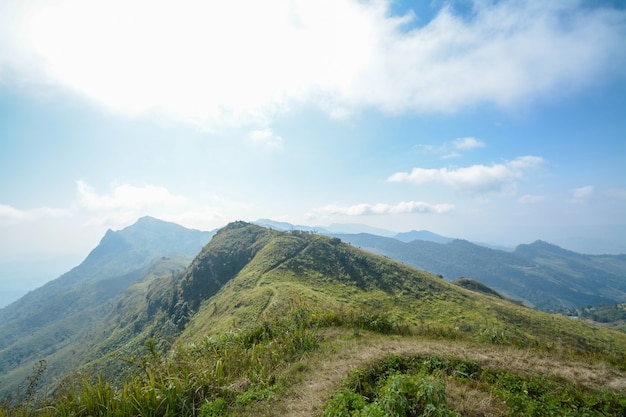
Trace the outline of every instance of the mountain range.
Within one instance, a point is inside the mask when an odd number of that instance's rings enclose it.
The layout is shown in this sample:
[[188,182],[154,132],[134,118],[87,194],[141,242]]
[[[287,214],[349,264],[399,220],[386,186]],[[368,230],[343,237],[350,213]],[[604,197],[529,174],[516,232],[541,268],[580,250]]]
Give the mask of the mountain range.
[[585,255],[572,252],[542,241],[520,245],[512,252],[493,249],[461,240],[453,240],[447,243],[440,243],[418,240],[406,243],[395,239],[366,234],[346,235],[341,234],[336,236],[355,245],[441,276],[448,280],[454,280],[463,277],[470,277],[486,284],[504,295],[523,302],[527,305],[546,311],[566,310],[588,305],[596,306],[626,301],[626,255]]
[[[592,306],[607,305],[626,301],[626,255],[586,255],[563,249],[555,245],[539,240],[529,244],[522,244],[509,251],[440,235],[427,231],[414,231],[384,236],[372,233],[339,233],[333,230],[346,229],[341,224],[331,228],[312,228],[306,229],[339,238],[354,245],[440,276],[449,281],[464,277],[470,277],[485,284],[506,296],[538,309],[546,311],[567,311],[582,306]],[[297,230],[298,226],[265,220],[258,223],[282,230]]]
[[[328,342],[326,359],[346,348],[342,328],[376,343],[394,343],[394,339],[380,340],[360,331],[406,335],[408,344],[440,340],[465,346],[458,351],[473,351],[477,345],[504,346],[515,356],[514,349],[522,349],[532,359],[534,354],[566,358],[577,363],[594,358],[615,375],[604,382],[621,390],[626,387],[618,381],[626,381],[626,335],[558,315],[542,313],[506,298],[545,300],[544,306],[570,306],[579,300],[613,301],[610,289],[623,298],[624,256],[595,257],[573,253],[543,242],[520,246],[512,253],[491,249],[456,239],[440,242],[413,240],[410,234],[394,238],[363,234],[324,235],[300,230],[282,231],[238,221],[215,232],[201,232],[151,218],[144,218],[121,231],[109,231],[82,264],[0,311],[0,398],[17,393],[42,359],[48,368],[40,376],[42,385],[58,395],[58,384],[74,371],[102,375],[102,381],[118,381],[138,370],[149,371],[140,356],[147,343],[150,358],[164,352],[188,358],[204,346],[216,354],[241,342],[252,362],[263,360],[262,342],[276,347],[278,338],[299,335],[298,350],[307,339],[299,332],[308,329],[338,327],[310,340],[310,348]],[[231,409],[245,414],[246,405],[239,395],[280,396],[289,375],[284,367],[242,374],[210,374],[220,384],[214,393],[190,400],[194,409],[223,397]],[[288,318],[295,320],[294,327],[279,331],[272,327]],[[307,360],[304,350],[286,361]],[[410,262],[429,262],[429,268],[416,269]],[[487,281],[500,277],[496,286]],[[179,375],[168,384],[184,379]],[[226,355],[215,363],[226,363]],[[193,392],[205,389],[195,385]]]

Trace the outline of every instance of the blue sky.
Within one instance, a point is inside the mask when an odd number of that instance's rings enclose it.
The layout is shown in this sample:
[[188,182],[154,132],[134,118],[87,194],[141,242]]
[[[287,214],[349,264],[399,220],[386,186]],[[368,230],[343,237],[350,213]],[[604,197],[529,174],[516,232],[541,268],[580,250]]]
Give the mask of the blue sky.
[[450,1],[413,2],[352,0],[239,2],[112,0],[11,0],[0,3],[0,285],[6,292],[36,286],[79,263],[108,229],[121,229],[145,214],[208,231],[234,220],[270,219],[323,227],[335,223],[359,223],[398,232],[425,229],[448,236],[508,246],[544,239],[578,251],[626,253],[626,32],[626,5],[620,1]]

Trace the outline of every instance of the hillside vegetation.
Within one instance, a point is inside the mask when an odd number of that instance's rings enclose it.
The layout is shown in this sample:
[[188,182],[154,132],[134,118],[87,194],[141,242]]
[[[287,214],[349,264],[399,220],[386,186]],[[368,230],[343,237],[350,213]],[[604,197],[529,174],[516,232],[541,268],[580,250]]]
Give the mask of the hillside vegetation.
[[121,297],[104,322],[104,335],[92,337],[93,356],[52,390],[39,389],[39,378],[47,372],[41,362],[15,395],[0,408],[0,416],[45,415],[101,415],[296,416],[419,415],[427,411],[434,415],[624,415],[626,408],[626,335],[562,316],[545,314],[516,304],[469,280],[456,285],[433,275],[359,249],[334,238],[296,231],[280,232],[237,221],[218,231],[184,272],[167,274],[134,284]]
[[[121,323],[106,321],[111,317],[112,305],[120,306],[130,295],[147,286],[157,277],[185,269],[205,244],[210,240],[213,233],[187,229],[175,224],[144,216],[131,226],[119,231],[108,231],[102,239],[81,264],[56,279],[33,291],[0,311],[0,398],[16,390],[17,384],[27,378],[35,364],[42,360],[46,360],[48,371],[41,378],[51,384],[53,375],[60,375],[81,364],[94,355],[93,344],[109,334],[116,334]],[[127,320],[135,322],[133,314],[136,304],[131,302]],[[130,328],[134,334],[136,322]]]
[[453,240],[443,243],[421,240],[405,241],[363,233],[335,235],[341,239],[362,248],[391,258],[415,267],[441,276],[450,281],[463,277],[469,277],[485,284],[504,296],[521,301],[527,305],[545,311],[561,311],[589,305],[597,306],[626,301],[626,255],[585,255],[566,250],[542,241],[519,246],[512,252],[488,248],[463,240]]

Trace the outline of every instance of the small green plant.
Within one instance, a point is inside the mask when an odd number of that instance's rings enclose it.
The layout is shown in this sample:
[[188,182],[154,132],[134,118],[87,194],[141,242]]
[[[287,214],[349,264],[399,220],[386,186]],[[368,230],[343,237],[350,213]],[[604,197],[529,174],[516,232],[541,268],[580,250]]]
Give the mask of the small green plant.
[[219,397],[214,400],[207,402],[201,406],[200,411],[200,417],[219,417],[226,416],[227,410],[227,401],[223,398]]
[[324,409],[324,417],[346,417],[359,416],[363,408],[368,405],[368,403],[365,397],[346,388],[344,388],[332,397],[330,401]]
[[477,338],[479,342],[494,344],[499,345],[504,345],[509,343],[509,339],[505,331],[500,329],[494,328],[483,329],[478,335]]
[[252,404],[256,402],[267,400],[274,396],[274,391],[270,389],[266,388],[260,389],[251,389],[246,391],[238,396],[234,402],[238,405],[247,406]]
[[452,416],[456,415],[447,408],[445,389],[443,381],[427,375],[418,375],[414,376],[405,374],[398,374],[388,378],[386,382],[380,390],[380,397],[379,402],[386,415],[393,416]]

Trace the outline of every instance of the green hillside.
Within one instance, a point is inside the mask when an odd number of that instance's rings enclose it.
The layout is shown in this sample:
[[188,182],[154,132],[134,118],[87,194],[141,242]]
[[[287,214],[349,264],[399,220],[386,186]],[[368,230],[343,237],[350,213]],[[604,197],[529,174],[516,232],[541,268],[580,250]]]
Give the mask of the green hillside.
[[24,383],[21,396],[0,408],[0,416],[43,415],[190,415],[207,416],[246,415],[289,416],[416,415],[431,409],[434,415],[622,415],[626,409],[626,335],[562,316],[545,314],[511,302],[470,279],[455,285],[426,272],[359,249],[338,239],[297,231],[281,232],[237,221],[218,231],[184,272],[154,275],[126,289],[84,348],[92,353],[81,365],[81,373],[69,375],[57,389],[46,396],[36,391],[37,369]]
[[85,348],[114,330],[102,327],[118,297],[135,284],[144,285],[155,277],[185,269],[204,244],[210,240],[213,233],[187,229],[175,224],[144,216],[131,226],[119,231],[108,231],[97,246],[80,265],[8,306],[0,310],[0,398],[16,390],[17,384],[29,375],[34,364],[45,359],[49,371],[43,378],[50,383],[53,375],[60,375],[81,364],[93,353]]
[[546,311],[560,311],[588,305],[596,306],[626,301],[626,255],[587,255],[575,253],[541,241],[526,245],[520,245],[512,252],[488,248],[462,240],[455,240],[445,243],[417,240],[409,242],[367,234],[335,235],[355,245],[441,276],[450,281],[463,277],[470,277],[487,285],[505,296],[522,301],[527,305]]
[[[467,291],[438,277],[358,249],[337,239],[301,232],[278,232],[239,222],[221,230],[193,263],[179,284],[174,300],[184,299],[195,313],[183,333],[184,339],[189,340],[241,327],[266,315],[279,314],[288,306],[295,303],[326,309],[384,314],[391,322],[408,326],[418,333],[437,335],[456,338],[499,337],[521,347],[533,347],[545,345],[566,350],[585,349],[586,343],[580,334],[590,327],[564,317],[543,314],[499,298],[474,291]],[[620,353],[607,344],[603,349]],[[219,291],[219,296],[205,302],[212,295]],[[559,342],[553,341],[556,328]],[[235,241],[236,251],[229,250]]]

